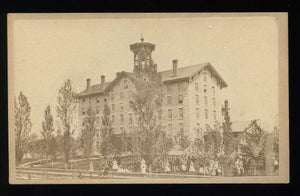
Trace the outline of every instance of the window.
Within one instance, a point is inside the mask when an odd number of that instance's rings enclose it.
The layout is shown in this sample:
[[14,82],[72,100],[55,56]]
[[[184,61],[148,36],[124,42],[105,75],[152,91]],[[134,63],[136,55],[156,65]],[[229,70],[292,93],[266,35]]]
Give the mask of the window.
[[196,118],[199,118],[200,117],[199,108],[196,108]]
[[208,111],[209,110],[205,109],[205,119],[208,119]]
[[83,122],[82,125],[83,126],[86,124]]
[[132,113],[129,113],[129,123],[132,124],[133,124],[133,122]]
[[85,115],[85,111],[82,111],[82,114]]
[[179,123],[179,126],[180,132],[184,132],[184,124],[183,123]]
[[168,118],[171,119],[172,119],[172,109],[168,109]]
[[205,71],[203,74],[203,80],[206,81],[207,81],[207,73]]
[[207,96],[204,96],[205,107],[206,106],[208,105],[207,99]]
[[168,105],[172,105],[172,96],[168,96],[167,99],[167,103]]
[[112,111],[113,113],[115,109],[115,105],[113,104],[112,104]]
[[172,93],[172,90],[171,85],[167,85],[167,93]]
[[122,91],[120,94],[120,98],[122,101],[124,97],[124,93]]
[[82,102],[85,102],[85,99],[83,99]]
[[178,103],[183,103],[183,95],[181,94],[179,95],[178,96]]
[[214,86],[212,87],[213,95],[215,95],[215,87]]
[[96,102],[99,103],[99,99],[97,99]]
[[124,80],[124,89],[127,89],[128,87],[127,80]]
[[120,114],[120,122],[123,123],[124,121],[124,115],[122,114]]
[[178,83],[178,91],[181,92],[183,91],[183,83]]
[[204,88],[204,93],[208,92],[207,91],[207,85],[204,85],[203,90]]
[[179,117],[182,118],[183,118],[183,108],[179,108]]
[[113,114],[112,117],[111,122],[114,123],[115,121],[115,116]]
[[212,98],[214,108],[216,105],[216,103],[215,98]]
[[99,141],[96,141],[96,146],[98,150],[100,148],[100,144]]
[[124,128],[122,127],[120,127],[120,133],[123,133],[124,132]]
[[114,101],[114,94],[111,94],[111,100]]
[[198,122],[196,125],[196,129],[200,130],[200,124]]
[[195,83],[195,89],[197,92],[199,88],[198,83]]
[[100,110],[99,111],[99,106],[96,106],[96,113],[98,114]]
[[123,112],[124,108],[123,103],[120,103],[120,111]]
[[168,130],[169,134],[173,135],[172,134],[173,130],[172,129],[172,124],[168,124]]
[[215,121],[216,119],[216,110],[213,111],[214,119]]
[[196,95],[196,104],[199,104],[199,95]]

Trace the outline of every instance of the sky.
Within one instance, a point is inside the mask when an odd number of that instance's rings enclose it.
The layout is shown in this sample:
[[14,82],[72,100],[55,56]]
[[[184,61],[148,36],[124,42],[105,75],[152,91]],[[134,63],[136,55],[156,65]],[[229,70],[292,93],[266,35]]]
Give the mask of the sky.
[[56,111],[58,90],[66,79],[70,79],[75,90],[79,92],[85,89],[87,77],[91,79],[91,84],[100,83],[100,75],[106,75],[106,81],[112,81],[118,71],[133,71],[133,53],[129,50],[129,45],[140,41],[142,32],[145,41],[157,45],[152,56],[160,71],[172,68],[172,59],[178,59],[178,67],[182,67],[205,62],[210,62],[222,76],[228,84],[227,88],[222,90],[222,96],[229,101],[231,121],[241,121],[255,119],[260,119],[271,127],[278,124],[278,36],[276,19],[271,17],[210,17],[208,18],[178,18],[134,19],[37,19],[15,20],[13,24],[13,45],[14,87],[15,95],[22,91],[27,97],[31,106],[31,118],[33,125],[32,129],[34,133],[40,131],[44,111],[47,105],[51,106],[52,113],[57,122]]

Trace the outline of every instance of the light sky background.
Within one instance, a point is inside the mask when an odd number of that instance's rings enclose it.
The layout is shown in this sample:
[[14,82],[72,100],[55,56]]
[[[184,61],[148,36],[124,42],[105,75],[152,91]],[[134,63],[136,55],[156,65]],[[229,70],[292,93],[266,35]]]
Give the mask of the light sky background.
[[91,84],[100,83],[100,78],[102,74],[106,75],[106,82],[114,79],[117,71],[133,71],[133,53],[129,50],[129,45],[140,41],[142,31],[145,41],[156,44],[156,48],[152,55],[159,71],[172,68],[172,59],[178,59],[178,66],[181,67],[206,62],[210,62],[222,76],[228,84],[227,88],[223,90],[223,98],[229,99],[230,113],[232,121],[241,121],[255,119],[260,119],[266,122],[267,126],[272,127],[278,124],[278,43],[276,18],[271,17],[213,17],[209,18],[137,19],[65,19],[15,20],[13,24],[13,55],[15,86],[15,96],[21,91],[27,96],[32,108],[31,117],[33,123],[32,132],[40,132],[44,111],[47,105],[51,106],[52,113],[57,122],[56,110],[58,90],[67,78],[71,80],[74,88],[78,93],[86,88],[86,79],[91,77]]

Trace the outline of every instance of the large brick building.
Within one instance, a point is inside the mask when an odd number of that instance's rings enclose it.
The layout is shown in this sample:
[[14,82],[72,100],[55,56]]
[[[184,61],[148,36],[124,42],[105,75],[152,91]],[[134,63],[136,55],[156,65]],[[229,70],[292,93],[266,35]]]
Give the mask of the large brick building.
[[[212,126],[217,121],[222,123],[222,104],[224,100],[220,96],[220,91],[228,85],[221,76],[209,62],[183,67],[178,66],[178,60],[173,60],[169,70],[158,72],[161,76],[165,92],[163,104],[163,110],[162,123],[169,135],[174,137],[177,132],[181,130],[192,139],[195,135],[195,129],[198,128],[205,130],[207,126]],[[133,72],[117,72],[115,80],[106,83],[104,74],[101,77],[101,83],[92,85],[89,78],[86,82],[86,89],[79,94],[79,128],[84,125],[83,118],[85,117],[87,109],[91,107],[97,115],[96,127],[99,133],[101,125],[101,116],[104,108],[104,104],[108,104],[111,111],[111,120],[114,133],[130,132],[135,124],[135,117],[129,105],[130,97],[135,90],[134,81],[139,75],[139,70],[157,70],[157,66],[154,62],[151,55],[155,48],[154,44],[144,42],[143,37],[140,42],[130,45],[130,49],[134,54],[134,59]],[[97,133],[98,139],[101,134]]]

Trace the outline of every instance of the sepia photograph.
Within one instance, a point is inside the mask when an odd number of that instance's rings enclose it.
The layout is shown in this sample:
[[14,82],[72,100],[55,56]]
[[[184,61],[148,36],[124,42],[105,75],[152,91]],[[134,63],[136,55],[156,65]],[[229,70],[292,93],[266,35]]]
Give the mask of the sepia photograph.
[[289,183],[289,130],[288,93],[288,14],[284,13],[151,13],[49,14],[8,14],[8,82],[9,142],[9,180],[11,184],[118,184],[155,183],[159,184],[178,183]]

